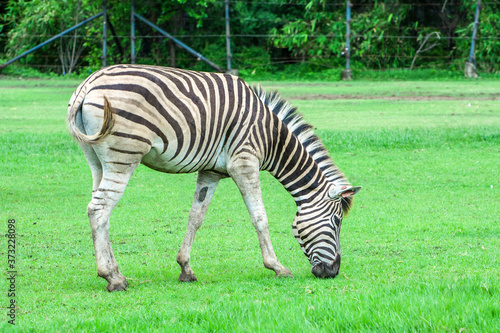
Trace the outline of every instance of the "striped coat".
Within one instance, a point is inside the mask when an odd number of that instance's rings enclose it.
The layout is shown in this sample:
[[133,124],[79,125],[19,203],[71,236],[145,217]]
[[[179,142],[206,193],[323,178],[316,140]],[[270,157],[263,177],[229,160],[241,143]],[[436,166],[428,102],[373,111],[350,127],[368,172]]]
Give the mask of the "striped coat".
[[69,130],[81,145],[93,174],[93,195],[88,210],[94,241],[98,273],[108,281],[108,290],[120,290],[126,288],[126,280],[119,271],[109,241],[109,215],[120,198],[133,172],[139,163],[161,172],[176,173],[198,172],[198,180],[185,238],[177,258],[181,268],[180,281],[197,280],[189,264],[192,243],[219,180],[231,176],[242,194],[259,237],[265,267],[274,270],[277,275],[291,276],[290,271],[280,264],[274,253],[267,228],[268,223],[260,191],[259,170],[267,170],[278,179],[294,198],[299,209],[293,224],[294,234],[311,264],[314,275],[321,277],[333,277],[338,274],[340,263],[339,231],[341,219],[350,207],[352,196],[360,189],[351,186],[329,157],[325,148],[296,110],[274,93],[267,93],[258,88],[252,89],[242,79],[226,74],[204,73],[162,67],[126,65],[117,65],[96,72],[80,85],[71,98],[68,111]]

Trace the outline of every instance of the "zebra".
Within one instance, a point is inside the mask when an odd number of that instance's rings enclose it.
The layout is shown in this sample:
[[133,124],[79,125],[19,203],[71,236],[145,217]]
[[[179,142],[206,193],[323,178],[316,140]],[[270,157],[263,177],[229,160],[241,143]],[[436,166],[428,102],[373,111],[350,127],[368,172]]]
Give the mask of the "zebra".
[[82,149],[92,173],[93,181],[92,199],[86,208],[92,233],[98,275],[108,281],[107,291],[126,290],[128,282],[119,270],[109,238],[110,215],[123,193],[133,173],[140,163],[160,172],[171,173],[197,173],[196,190],[189,215],[187,231],[176,259],[181,269],[179,281],[197,281],[190,264],[190,254],[196,232],[200,227],[220,179],[231,177],[239,189],[257,233],[265,268],[273,270],[277,276],[292,277],[291,272],[280,263],[273,248],[269,234],[268,221],[262,198],[259,172],[266,169],[282,184],[295,200],[297,212],[292,225],[293,234],[310,263],[313,275],[322,278],[332,278],[338,275],[341,255],[339,237],[343,217],[350,209],[353,197],[361,188],[351,185],[329,156],[326,148],[294,107],[274,92],[266,92],[260,86],[251,87],[242,79],[228,74],[198,72],[166,67],[139,65],[117,65],[104,68],[90,75],[76,90],[69,101],[67,118],[69,130]]

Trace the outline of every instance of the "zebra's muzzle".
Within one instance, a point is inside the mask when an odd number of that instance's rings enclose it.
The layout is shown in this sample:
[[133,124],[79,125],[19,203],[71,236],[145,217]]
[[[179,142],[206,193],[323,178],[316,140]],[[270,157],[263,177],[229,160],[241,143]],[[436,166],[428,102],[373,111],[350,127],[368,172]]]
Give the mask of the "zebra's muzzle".
[[337,253],[337,254],[334,261],[330,263],[321,262],[313,266],[311,270],[315,277],[322,278],[335,278],[338,274],[340,266],[341,258],[340,254]]

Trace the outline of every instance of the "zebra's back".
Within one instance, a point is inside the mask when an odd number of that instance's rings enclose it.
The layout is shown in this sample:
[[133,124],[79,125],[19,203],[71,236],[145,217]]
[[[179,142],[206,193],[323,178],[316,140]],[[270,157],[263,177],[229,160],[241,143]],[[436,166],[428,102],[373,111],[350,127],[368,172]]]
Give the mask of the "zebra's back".
[[156,170],[175,173],[209,170],[226,173],[226,157],[232,155],[239,149],[243,149],[251,131],[252,124],[269,112],[247,84],[236,77],[226,74],[196,72],[170,68],[149,66],[119,65],[106,68],[95,73],[78,88],[70,102],[70,113],[81,105],[82,110],[81,121],[75,125],[82,132],[89,135],[99,132],[102,126],[103,111],[106,97],[113,113],[114,123],[110,134],[97,143],[101,148],[110,150],[107,155],[111,161],[127,160],[130,155],[142,156],[142,163]]

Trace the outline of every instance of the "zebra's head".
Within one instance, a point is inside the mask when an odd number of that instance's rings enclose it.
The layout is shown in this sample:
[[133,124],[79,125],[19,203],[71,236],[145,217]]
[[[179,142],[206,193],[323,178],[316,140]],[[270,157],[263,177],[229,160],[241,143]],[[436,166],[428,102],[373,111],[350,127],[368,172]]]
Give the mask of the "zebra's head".
[[318,196],[318,199],[310,203],[299,206],[298,211],[293,223],[293,232],[304,253],[308,258],[312,266],[311,272],[317,277],[322,278],[333,278],[337,276],[339,271],[341,258],[340,242],[339,237],[343,216],[347,213],[351,204],[352,198],[361,188],[348,185],[341,185],[339,186],[331,185],[326,192]]

